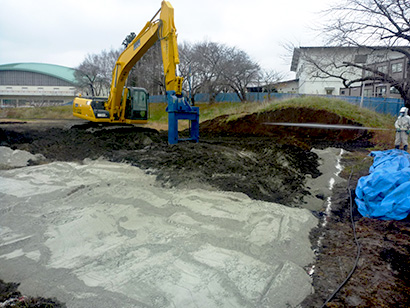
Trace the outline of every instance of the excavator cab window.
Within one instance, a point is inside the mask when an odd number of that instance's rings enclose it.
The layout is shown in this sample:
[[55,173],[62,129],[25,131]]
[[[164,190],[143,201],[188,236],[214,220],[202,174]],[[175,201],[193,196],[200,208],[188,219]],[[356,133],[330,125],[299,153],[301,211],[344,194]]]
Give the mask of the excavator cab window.
[[135,120],[148,120],[148,94],[146,90],[142,88],[137,88],[133,87],[129,88],[125,116],[126,119]]

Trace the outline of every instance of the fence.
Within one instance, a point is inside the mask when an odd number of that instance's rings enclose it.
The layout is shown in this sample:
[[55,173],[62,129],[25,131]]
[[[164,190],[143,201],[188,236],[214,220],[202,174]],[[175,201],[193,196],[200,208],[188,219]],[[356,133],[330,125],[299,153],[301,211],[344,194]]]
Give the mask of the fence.
[[[372,97],[363,97],[363,107],[373,110],[380,113],[389,114],[396,116],[398,115],[400,108],[404,106],[404,102],[402,99],[394,98]],[[361,97],[351,96],[335,96],[338,98],[349,102],[356,105],[360,105]]]
[[[377,97],[364,97],[362,106],[380,113],[389,114],[396,116],[399,112],[400,108],[404,106],[404,102],[402,99]],[[304,94],[272,93],[268,94],[263,92],[252,92],[247,94],[247,101],[266,101],[268,98],[277,100],[286,99],[296,97],[308,96]],[[235,93],[218,93],[215,98],[215,102],[240,102],[239,96]],[[317,96],[333,98],[337,98],[351,103],[356,105],[360,105],[361,97],[353,96],[342,96],[320,95],[308,95],[311,96]],[[195,102],[209,102],[210,95],[206,93],[195,94]],[[149,103],[154,103],[165,102],[166,100],[164,95],[154,95],[149,98]]]

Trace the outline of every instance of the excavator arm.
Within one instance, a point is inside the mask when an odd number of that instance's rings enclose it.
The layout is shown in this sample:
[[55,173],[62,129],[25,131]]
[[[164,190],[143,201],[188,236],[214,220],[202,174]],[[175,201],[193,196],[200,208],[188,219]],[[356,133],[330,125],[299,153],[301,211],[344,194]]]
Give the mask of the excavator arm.
[[[127,98],[130,96],[129,89],[125,87],[127,79],[132,68],[151,47],[159,40],[161,45],[162,58],[164,71],[167,102],[168,122],[168,140],[170,144],[176,143],[181,139],[178,139],[178,120],[189,120],[191,132],[189,140],[198,141],[199,137],[199,108],[191,106],[186,97],[183,96],[182,89],[183,78],[177,75],[177,67],[179,60],[176,29],[174,22],[174,10],[171,4],[167,1],[162,1],[161,8],[133,40],[121,54],[117,60],[112,73],[112,79],[110,93],[108,99],[104,104],[104,109],[107,113],[107,119],[98,120],[96,117],[95,122],[128,123],[137,123],[127,119]],[[84,118],[79,107],[81,100],[76,98],[74,102],[74,115]],[[76,99],[78,110],[80,114],[76,114]],[[87,118],[93,121],[92,115]],[[86,101],[81,102],[84,105]],[[155,18],[160,14],[158,19]]]

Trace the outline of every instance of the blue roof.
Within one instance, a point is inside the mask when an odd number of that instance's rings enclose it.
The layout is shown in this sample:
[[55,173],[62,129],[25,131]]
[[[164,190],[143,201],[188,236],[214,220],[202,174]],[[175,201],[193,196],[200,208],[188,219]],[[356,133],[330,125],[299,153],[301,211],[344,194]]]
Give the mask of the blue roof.
[[66,81],[70,83],[76,83],[74,75],[75,69],[63,66],[51,64],[41,63],[13,63],[11,64],[6,64],[0,65],[0,71],[24,71],[43,74],[58,78]]

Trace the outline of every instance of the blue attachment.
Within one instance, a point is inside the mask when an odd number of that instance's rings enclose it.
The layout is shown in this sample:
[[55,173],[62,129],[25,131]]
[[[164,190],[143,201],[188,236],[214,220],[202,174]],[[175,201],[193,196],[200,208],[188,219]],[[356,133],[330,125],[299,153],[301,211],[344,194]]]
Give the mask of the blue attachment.
[[366,217],[384,220],[400,220],[406,218],[410,212],[410,155],[405,151],[395,149],[384,151],[374,151],[369,154],[374,157],[374,162],[369,171],[370,174],[359,179],[356,189],[356,203],[361,214]]
[[[167,107],[166,111],[168,112],[168,144],[175,144],[179,141],[190,141],[199,142],[199,107],[195,107],[190,105],[187,100],[184,96],[176,96],[175,91],[167,91]],[[190,120],[190,138],[183,139],[179,139],[178,134],[178,120]]]

